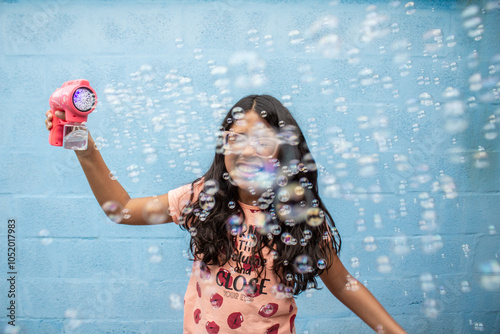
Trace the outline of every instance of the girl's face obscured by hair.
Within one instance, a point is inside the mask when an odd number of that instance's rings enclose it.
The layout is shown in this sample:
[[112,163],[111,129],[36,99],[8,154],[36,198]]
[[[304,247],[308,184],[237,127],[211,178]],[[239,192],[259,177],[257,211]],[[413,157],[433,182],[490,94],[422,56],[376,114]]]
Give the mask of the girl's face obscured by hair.
[[252,109],[245,112],[243,117],[234,121],[229,130],[224,132],[224,160],[226,169],[230,176],[234,184],[238,186],[240,194],[244,193],[253,199],[257,199],[266,189],[271,188],[276,176],[276,169],[279,146],[280,142],[274,129]]

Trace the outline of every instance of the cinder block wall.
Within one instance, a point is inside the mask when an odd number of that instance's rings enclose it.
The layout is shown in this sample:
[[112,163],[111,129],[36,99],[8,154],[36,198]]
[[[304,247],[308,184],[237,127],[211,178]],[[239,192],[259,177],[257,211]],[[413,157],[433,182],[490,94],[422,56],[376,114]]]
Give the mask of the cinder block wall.
[[[498,89],[500,66],[499,9],[496,1],[393,1],[389,2],[355,1],[22,1],[0,1],[0,101],[3,111],[1,119],[0,228],[0,282],[1,330],[7,333],[176,333],[182,332],[182,299],[191,269],[187,256],[188,235],[174,225],[140,227],[111,224],[95,200],[73,152],[48,145],[44,121],[50,94],[66,80],[87,78],[100,98],[97,109],[87,123],[108,165],[132,197],[162,194],[203,174],[213,158],[214,134],[229,106],[248,93],[269,93],[286,103],[299,122],[320,168],[320,190],[343,238],[341,258],[351,274],[364,283],[409,333],[497,333],[500,329],[499,236],[500,197],[498,120],[500,116]],[[372,331],[324,289],[300,294],[297,333],[368,333]],[[16,328],[7,325],[7,220],[16,220]]]

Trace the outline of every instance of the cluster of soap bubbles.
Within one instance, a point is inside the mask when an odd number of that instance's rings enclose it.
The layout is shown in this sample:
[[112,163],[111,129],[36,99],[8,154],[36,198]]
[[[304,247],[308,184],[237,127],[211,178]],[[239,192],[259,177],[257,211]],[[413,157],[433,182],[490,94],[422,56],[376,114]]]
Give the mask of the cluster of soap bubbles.
[[[324,212],[305,197],[311,186],[309,180],[291,181],[298,171],[318,171],[322,198],[351,201],[360,215],[354,222],[361,244],[360,250],[375,258],[375,270],[384,275],[392,273],[397,261],[418,250],[424,257],[440,253],[445,247],[439,224],[443,218],[438,211],[441,200],[452,202],[459,197],[459,185],[445,166],[436,166],[435,155],[442,146],[446,153],[442,159],[457,166],[472,162],[471,167],[485,171],[493,166],[490,148],[498,138],[500,108],[487,109],[485,119],[479,119],[480,105],[498,103],[500,54],[493,55],[483,71],[483,50],[476,44],[464,55],[450,56],[462,42],[460,33],[439,26],[427,28],[417,35],[420,40],[409,40],[401,17],[414,20],[420,10],[418,3],[393,1],[386,5],[368,5],[350,34],[346,34],[344,18],[332,11],[320,14],[306,29],[289,29],[288,46],[305,54],[352,66],[353,77],[348,80],[321,74],[306,58],[296,69],[296,82],[280,95],[285,106],[297,105],[301,92],[311,87],[328,100],[329,112],[339,116],[339,124],[325,124],[319,119],[311,118],[303,125],[311,150],[321,163],[314,164],[311,155],[287,166],[278,166],[276,193],[266,190],[255,204],[263,210],[275,207],[272,211],[259,213],[256,218],[258,233],[278,240],[288,246],[300,247],[308,244],[313,229],[325,222]],[[134,153],[140,151],[145,165],[130,164],[123,173],[111,172],[110,179],[123,175],[136,184],[161,160],[163,151],[171,156],[165,165],[174,170],[181,170],[198,177],[204,172],[194,155],[218,142],[217,122],[210,126],[201,115],[203,110],[211,118],[221,120],[233,102],[232,89],[264,89],[270,80],[269,69],[272,63],[259,51],[274,52],[276,35],[253,28],[244,36],[256,50],[233,52],[226,63],[210,59],[199,47],[193,50],[192,59],[204,64],[215,91],[197,91],[193,78],[174,68],[162,78],[152,66],[146,64],[129,77],[136,86],[119,83],[106,88],[106,100],[115,114],[114,119],[123,118],[124,130],[111,127],[110,139],[103,134],[96,137],[96,147],[103,150],[109,147]],[[459,13],[459,26],[470,43],[485,40],[485,15],[497,7],[492,0],[483,5],[470,4]],[[483,290],[500,291],[498,261],[492,260],[480,264],[477,282]],[[200,209],[196,214],[203,221],[216,204],[214,197],[218,190],[217,180],[207,180],[200,196]],[[369,113],[358,114],[355,100],[349,94],[351,90],[364,94],[374,91],[383,94],[384,103],[374,103]],[[166,220],[169,211],[157,199],[145,205],[143,216],[149,224],[160,224]],[[305,254],[289,260],[295,271],[302,274],[326,267],[324,258],[315,263]],[[102,206],[111,221],[119,223],[130,216],[120,203],[111,200]],[[365,213],[364,203],[367,199],[376,205],[386,200],[387,186],[397,199],[386,212]],[[437,295],[424,299],[423,314],[435,319],[444,307]],[[398,221],[410,218],[415,207],[419,210],[414,225],[424,234],[412,239]],[[225,221],[232,236],[244,234],[248,228],[239,215],[233,215]],[[296,128],[282,123],[279,139],[289,145],[299,145]],[[384,242],[372,228],[379,230],[393,228],[397,235],[390,237],[390,255],[379,254]],[[420,277],[420,288],[427,296],[438,289],[434,276],[425,272]],[[477,122],[481,122],[481,140],[472,148],[462,137]],[[374,67],[367,58],[374,52],[386,56],[390,69]],[[277,216],[291,226],[302,224],[302,237],[294,236],[277,223]],[[349,258],[350,266],[361,271],[367,262],[358,254]],[[291,297],[289,287],[279,285],[272,288],[277,298]],[[271,175],[261,172],[255,182],[267,189]],[[241,120],[245,113],[240,107],[231,111],[232,123]],[[415,96],[407,96],[401,83],[417,85]],[[474,288],[475,281],[463,280],[459,290],[465,293]],[[159,249],[150,246],[151,263],[162,259]],[[356,128],[355,133],[341,124],[350,117]],[[412,58],[413,54],[423,55],[430,69],[422,68],[420,59]],[[391,126],[399,124],[409,132],[393,133]],[[347,287],[353,291],[360,287],[352,276]],[[160,133],[166,139],[163,147],[152,136]],[[497,236],[496,225],[488,224],[488,235]],[[465,243],[462,247],[463,256],[468,257],[472,247]],[[464,72],[467,82],[465,86],[454,83]],[[48,233],[40,231],[42,242],[50,243]],[[175,40],[177,48],[185,48],[184,40],[180,38]],[[188,232],[194,237],[198,232],[192,226]],[[233,210],[237,203],[227,202],[227,206]],[[198,121],[203,124],[196,129],[191,125]],[[222,179],[232,182],[228,172]],[[483,328],[481,323],[474,323],[476,330]],[[264,110],[261,115],[265,119],[268,113]],[[435,132],[429,131],[429,123]],[[437,120],[440,125],[432,125]]]
[[465,8],[462,12],[462,20],[463,26],[466,31],[468,36],[472,38],[476,41],[482,40],[482,35],[484,31],[484,26],[482,22],[481,15],[481,9],[478,5],[474,5],[470,5]]

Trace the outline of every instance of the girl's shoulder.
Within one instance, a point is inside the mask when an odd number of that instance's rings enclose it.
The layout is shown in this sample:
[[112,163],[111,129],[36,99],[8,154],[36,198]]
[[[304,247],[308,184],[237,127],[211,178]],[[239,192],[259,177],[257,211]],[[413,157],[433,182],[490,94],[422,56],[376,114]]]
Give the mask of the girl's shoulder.
[[186,184],[179,187],[168,192],[169,213],[173,218],[174,222],[177,222],[181,212],[183,211],[183,209],[189,206],[196,201],[199,195],[203,188],[203,178],[192,183]]

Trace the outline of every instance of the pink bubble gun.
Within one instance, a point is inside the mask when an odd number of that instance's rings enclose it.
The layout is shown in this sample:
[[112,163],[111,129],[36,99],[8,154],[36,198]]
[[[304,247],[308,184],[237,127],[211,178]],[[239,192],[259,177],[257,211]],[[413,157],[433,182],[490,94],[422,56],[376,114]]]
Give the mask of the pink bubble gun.
[[[66,82],[52,94],[49,100],[50,110],[52,117],[52,126],[49,136],[49,143],[54,146],[62,146],[67,149],[78,150],[83,150],[87,149],[88,137],[88,130],[85,124],[87,120],[88,115],[94,110],[97,103],[97,97],[95,91],[89,84],[88,80],[80,79]],[[63,120],[55,116],[55,111],[64,111],[66,120]]]

